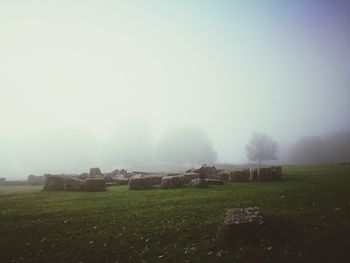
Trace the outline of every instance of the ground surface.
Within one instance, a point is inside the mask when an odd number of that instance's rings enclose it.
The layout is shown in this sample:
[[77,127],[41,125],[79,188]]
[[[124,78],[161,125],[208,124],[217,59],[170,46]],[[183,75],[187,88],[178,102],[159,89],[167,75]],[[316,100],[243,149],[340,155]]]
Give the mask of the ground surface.
[[[227,183],[223,186],[212,186],[208,189],[196,189],[188,188],[169,190],[130,191],[127,187],[114,187],[100,193],[70,192],[43,192],[40,187],[0,187],[0,262],[175,262],[350,262],[350,167],[313,167],[284,167],[285,176],[281,182],[261,183]],[[265,223],[257,228],[229,228],[223,226],[223,217],[228,207],[260,206],[265,217]]]

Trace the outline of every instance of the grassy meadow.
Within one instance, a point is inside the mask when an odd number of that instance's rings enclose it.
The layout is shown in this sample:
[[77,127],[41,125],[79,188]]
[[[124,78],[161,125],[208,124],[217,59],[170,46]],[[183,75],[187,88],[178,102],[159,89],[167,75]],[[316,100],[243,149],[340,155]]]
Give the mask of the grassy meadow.
[[[187,187],[179,189],[131,191],[125,186],[108,188],[106,192],[43,192],[40,187],[23,186],[19,187],[0,187],[0,262],[350,262],[350,166],[283,166],[283,181],[273,182],[227,183],[223,186],[211,186],[207,189],[196,189]],[[228,227],[223,225],[223,218],[227,208],[257,206],[261,208],[265,219],[263,225],[254,228],[240,227]]]

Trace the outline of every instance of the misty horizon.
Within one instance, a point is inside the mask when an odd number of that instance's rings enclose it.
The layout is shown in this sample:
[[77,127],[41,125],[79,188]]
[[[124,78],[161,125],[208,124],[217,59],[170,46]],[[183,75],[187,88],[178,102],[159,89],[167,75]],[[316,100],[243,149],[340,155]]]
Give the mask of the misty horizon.
[[[279,144],[278,163],[293,163],[289,156],[290,149],[304,137],[326,137],[337,132],[350,130],[349,82],[350,70],[349,4],[345,1],[291,1],[286,4],[279,4],[274,1],[248,3],[235,1],[176,1],[170,3],[121,1],[101,3],[97,1],[1,1],[0,6],[0,32],[3,37],[0,43],[0,114],[1,176],[10,179],[25,178],[30,174],[57,173],[83,173],[96,166],[107,172],[117,168],[144,168],[162,164],[158,147],[163,138],[173,130],[185,128],[195,130],[212,149],[211,156],[215,153],[215,163],[248,163],[245,147],[254,132],[266,133]],[[339,160],[323,155],[318,160],[310,158],[308,162]],[[183,148],[192,147],[188,143],[184,143]]]

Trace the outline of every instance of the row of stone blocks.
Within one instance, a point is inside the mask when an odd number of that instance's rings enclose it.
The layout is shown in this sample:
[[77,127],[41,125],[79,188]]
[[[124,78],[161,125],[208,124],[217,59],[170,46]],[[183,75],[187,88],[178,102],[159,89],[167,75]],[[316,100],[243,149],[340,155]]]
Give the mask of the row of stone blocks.
[[106,188],[105,180],[102,178],[88,178],[85,180],[73,177],[62,176],[50,175],[46,175],[45,182],[43,189],[43,190],[48,191],[104,191]]
[[169,176],[164,176],[154,175],[143,177],[135,177],[129,179],[129,189],[136,190],[148,189],[159,188],[168,189],[177,188],[181,187],[185,185],[189,185],[195,187],[206,187],[209,185],[214,185],[223,184],[224,182],[220,180],[210,179],[201,179],[199,173],[186,173],[182,174]]
[[269,167],[260,167],[252,168],[240,171],[234,171],[230,173],[228,177],[229,181],[239,182],[258,181],[276,181],[281,179],[282,173],[282,167],[280,166],[271,166]]

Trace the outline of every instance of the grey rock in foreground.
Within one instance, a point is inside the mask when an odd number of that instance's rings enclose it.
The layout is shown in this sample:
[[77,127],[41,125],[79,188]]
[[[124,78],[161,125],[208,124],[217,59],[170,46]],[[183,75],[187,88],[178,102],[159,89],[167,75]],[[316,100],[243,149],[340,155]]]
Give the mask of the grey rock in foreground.
[[228,210],[225,217],[224,222],[225,225],[235,225],[248,224],[259,225],[263,224],[263,219],[260,208],[256,207],[249,207],[245,208],[234,208],[228,209]]

